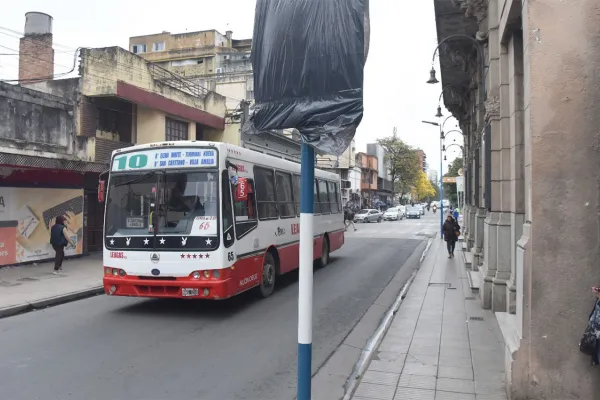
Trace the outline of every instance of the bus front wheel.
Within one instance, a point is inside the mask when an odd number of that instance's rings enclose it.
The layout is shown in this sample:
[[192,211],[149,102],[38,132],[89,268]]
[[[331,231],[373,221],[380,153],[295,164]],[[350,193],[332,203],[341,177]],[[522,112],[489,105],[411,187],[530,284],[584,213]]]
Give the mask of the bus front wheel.
[[258,294],[263,298],[269,297],[273,292],[275,287],[276,271],[276,263],[275,258],[269,250],[264,256],[263,267],[262,279],[260,284],[258,288]]

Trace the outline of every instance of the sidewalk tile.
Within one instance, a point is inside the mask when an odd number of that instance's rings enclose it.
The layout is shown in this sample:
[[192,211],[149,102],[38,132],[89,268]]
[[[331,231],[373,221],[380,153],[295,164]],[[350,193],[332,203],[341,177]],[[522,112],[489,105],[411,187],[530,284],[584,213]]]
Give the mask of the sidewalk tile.
[[399,362],[404,363],[405,360],[407,355],[406,353],[390,352],[379,350],[376,355],[374,359],[374,360],[389,361],[395,361]]
[[436,355],[426,355],[422,354],[420,355],[416,355],[408,354],[406,360],[409,362],[420,363],[426,365],[438,365],[439,363],[439,357]]
[[412,388],[432,390],[435,390],[436,386],[436,379],[434,376],[412,375],[406,374],[402,374],[398,383],[398,387]]
[[402,372],[404,365],[404,360],[399,361],[377,360],[372,360],[369,366],[368,370],[384,372],[395,373],[399,374]]
[[440,350],[439,345],[435,345],[419,346],[411,345],[408,351],[409,355],[438,355]]
[[355,396],[369,399],[384,400],[393,400],[396,387],[392,386],[380,385],[368,383],[363,383],[361,382],[358,387],[355,393]]
[[470,380],[474,379],[473,369],[470,367],[457,367],[441,366],[440,364],[438,371],[438,377],[450,378]]
[[448,378],[438,378],[437,383],[436,390],[439,391],[456,392],[460,393],[475,394],[475,389],[473,380],[468,380]]
[[476,400],[507,400],[506,391],[496,393],[492,393],[476,394]]
[[426,390],[413,388],[399,387],[393,400],[435,400],[435,390]]
[[451,357],[444,357],[440,356],[439,361],[439,365],[441,366],[456,367],[461,367],[465,368],[472,367],[472,362],[471,358]]
[[362,378],[362,382],[377,384],[382,385],[387,385],[396,386],[400,378],[400,374],[394,373],[375,371],[371,370],[367,370]]
[[436,376],[437,372],[437,365],[425,365],[421,363],[413,362],[406,362],[403,370],[403,374],[420,375],[432,376]]
[[470,394],[447,392],[438,391],[436,394],[435,400],[476,400],[476,399],[475,395],[471,394]]

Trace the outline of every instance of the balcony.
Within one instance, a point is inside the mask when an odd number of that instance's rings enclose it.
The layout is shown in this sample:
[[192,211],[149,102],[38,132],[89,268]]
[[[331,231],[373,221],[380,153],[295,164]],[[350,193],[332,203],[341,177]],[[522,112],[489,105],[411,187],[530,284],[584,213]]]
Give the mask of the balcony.
[[391,181],[382,178],[378,178],[377,189],[378,191],[383,192],[387,192],[391,193],[393,189],[393,185]]

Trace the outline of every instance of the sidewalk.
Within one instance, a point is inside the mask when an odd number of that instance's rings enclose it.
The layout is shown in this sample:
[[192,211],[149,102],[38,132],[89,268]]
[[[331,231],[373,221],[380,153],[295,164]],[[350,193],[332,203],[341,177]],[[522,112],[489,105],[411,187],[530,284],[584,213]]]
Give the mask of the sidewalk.
[[506,400],[504,377],[504,348],[502,336],[493,313],[480,308],[477,295],[471,293],[458,242],[456,258],[448,260],[445,243],[437,236],[430,250],[379,348],[375,353],[352,398],[358,400]]
[[64,274],[60,275],[53,275],[53,263],[44,263],[2,268],[0,268],[0,318],[20,313],[29,309],[36,309],[96,294],[102,292],[102,253],[98,253],[88,256],[63,261]]

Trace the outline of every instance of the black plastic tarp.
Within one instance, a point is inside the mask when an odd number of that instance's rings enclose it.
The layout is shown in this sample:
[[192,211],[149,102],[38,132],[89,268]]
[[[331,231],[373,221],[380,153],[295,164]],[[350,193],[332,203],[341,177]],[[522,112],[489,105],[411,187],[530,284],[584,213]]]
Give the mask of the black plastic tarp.
[[245,133],[259,134],[267,131],[294,128],[300,132],[303,140],[312,146],[320,153],[339,155],[348,147],[363,116],[363,74],[369,43],[369,0],[257,0],[252,49],[252,60],[254,79],[255,104],[243,128]]

